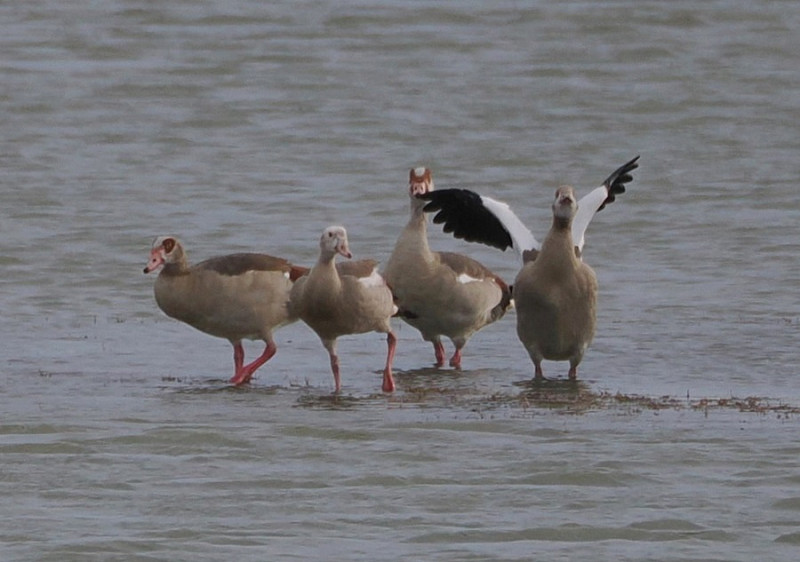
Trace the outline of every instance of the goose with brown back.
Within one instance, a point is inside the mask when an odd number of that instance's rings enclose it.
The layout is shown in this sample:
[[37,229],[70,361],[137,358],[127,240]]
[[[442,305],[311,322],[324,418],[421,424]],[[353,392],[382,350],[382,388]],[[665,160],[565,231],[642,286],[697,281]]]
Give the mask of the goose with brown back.
[[[289,312],[287,302],[293,282],[307,270],[293,265],[284,259],[258,253],[239,253],[212,258],[192,266],[180,241],[172,236],[159,236],[153,243],[149,261],[143,272],[148,273],[161,269],[154,286],[155,300],[164,313],[205,333],[227,339],[234,348],[234,374],[230,381],[237,386],[249,382],[256,370],[270,359],[278,350],[273,338],[273,331],[296,320]],[[262,354],[250,363],[244,364],[245,355],[242,339],[262,340],[267,344]]]
[[411,168],[409,182],[410,218],[400,235],[384,270],[384,276],[392,290],[399,309],[398,316],[421,332],[423,339],[433,344],[437,368],[445,363],[445,352],[441,336],[449,338],[456,348],[449,362],[452,367],[461,369],[463,347],[474,333],[502,317],[510,306],[511,296],[509,288],[501,278],[476,260],[457,253],[432,251],[427,240],[427,218],[423,211],[426,202],[417,196],[433,192],[434,188],[431,172],[428,168]]
[[425,212],[437,212],[433,222],[444,224],[444,230],[466,240],[480,242],[502,249],[514,247],[520,254],[524,263],[512,286],[517,318],[517,334],[533,361],[535,369],[534,379],[543,379],[542,360],[568,360],[570,365],[567,377],[574,380],[577,376],[577,368],[595,334],[598,285],[594,271],[582,259],[585,232],[594,215],[626,190],[624,185],[632,180],[631,172],[638,167],[638,156],[616,170],[599,186],[578,201],[572,188],[564,185],[557,190],[553,207],[553,224],[545,240],[541,245],[506,204],[467,190],[457,189],[430,192],[418,196],[428,201]]
[[341,382],[339,360],[337,352],[337,337],[375,331],[387,334],[388,351],[383,376],[382,388],[386,393],[396,389],[392,373],[392,365],[397,340],[390,326],[390,319],[396,312],[391,292],[377,270],[377,262],[373,260],[361,260],[336,264],[335,259],[338,254],[350,260],[351,256],[346,230],[340,226],[332,226],[325,229],[320,239],[320,257],[308,274],[297,281],[291,291],[289,305],[291,313],[302,320],[318,335],[329,355],[336,393],[341,392]]

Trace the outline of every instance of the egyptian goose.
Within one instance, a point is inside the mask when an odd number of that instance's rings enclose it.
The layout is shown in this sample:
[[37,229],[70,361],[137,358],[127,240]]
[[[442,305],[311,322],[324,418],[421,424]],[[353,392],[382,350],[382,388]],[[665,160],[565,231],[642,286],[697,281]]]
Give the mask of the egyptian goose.
[[[153,243],[148,264],[144,269],[145,274],[161,269],[154,285],[155,299],[160,309],[169,316],[186,323],[202,332],[229,340],[233,346],[235,370],[230,382],[238,386],[249,382],[255,371],[275,354],[277,349],[273,337],[273,331],[296,320],[288,313],[287,302],[293,281],[305,272],[305,268],[294,266],[284,259],[256,253],[239,253],[212,258],[192,266],[189,265],[186,253],[180,241],[173,236],[159,236]],[[262,339],[266,344],[264,352],[252,362],[245,365],[242,341],[244,339]]]
[[396,346],[396,338],[390,326],[390,319],[396,312],[391,292],[383,279],[377,271],[377,262],[373,260],[362,260],[335,264],[336,254],[351,258],[346,230],[340,226],[330,226],[324,230],[320,240],[320,257],[307,276],[300,278],[291,289],[289,307],[292,314],[301,319],[316,332],[329,354],[336,392],[341,392],[339,361],[336,351],[336,343],[339,336],[377,331],[387,334],[388,351],[383,377],[382,390],[391,393],[395,388],[392,372],[392,364]]
[[484,243],[504,250],[510,246],[519,251],[523,259],[523,265],[514,282],[513,293],[517,317],[517,334],[535,365],[535,379],[543,379],[542,360],[569,360],[568,378],[577,379],[577,368],[594,336],[596,321],[597,280],[594,271],[581,260],[585,231],[594,215],[626,190],[624,185],[633,179],[630,173],[638,167],[638,156],[613,172],[602,184],[577,202],[573,188],[564,186],[558,188],[553,205],[553,224],[541,246],[506,204],[467,190],[443,190],[419,195],[430,202],[423,208],[427,212],[439,212],[434,218],[435,223],[444,223],[444,230],[466,240]]
[[427,202],[417,197],[434,191],[434,185],[430,168],[411,168],[409,180],[410,218],[398,239],[384,271],[384,276],[392,290],[402,319],[421,332],[423,339],[433,344],[437,368],[444,365],[445,353],[441,337],[446,336],[453,342],[455,349],[449,365],[461,369],[462,350],[470,337],[483,327],[501,318],[509,307],[511,298],[509,287],[502,279],[476,260],[452,252],[435,252],[430,249],[427,238],[427,218],[423,211]]

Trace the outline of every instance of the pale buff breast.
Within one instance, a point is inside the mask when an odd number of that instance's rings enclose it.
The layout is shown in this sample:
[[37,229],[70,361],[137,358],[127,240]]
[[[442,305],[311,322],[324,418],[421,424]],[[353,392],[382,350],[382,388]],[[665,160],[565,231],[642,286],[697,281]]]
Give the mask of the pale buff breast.
[[272,330],[291,321],[286,304],[292,284],[288,272],[255,270],[233,275],[224,275],[212,270],[194,269],[188,274],[173,276],[159,275],[155,285],[155,294],[158,305],[167,315],[182,321],[206,333],[231,340],[246,338],[255,339],[263,338]]
[[593,270],[584,263],[576,262],[577,267],[569,274],[562,274],[538,261],[526,264],[517,276],[514,286],[514,296],[517,315],[517,333],[524,346],[529,349],[536,348],[545,359],[564,360],[585,349],[591,342],[594,336],[596,321],[597,281]]

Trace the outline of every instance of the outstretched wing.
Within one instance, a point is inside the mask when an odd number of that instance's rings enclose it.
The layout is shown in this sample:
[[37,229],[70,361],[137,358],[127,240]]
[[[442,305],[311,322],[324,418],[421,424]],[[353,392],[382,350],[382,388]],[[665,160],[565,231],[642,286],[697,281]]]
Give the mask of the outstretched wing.
[[572,234],[573,240],[580,254],[583,248],[585,231],[595,214],[609,204],[615,201],[616,196],[625,192],[625,184],[633,180],[631,172],[637,168],[639,156],[637,156],[616,170],[605,180],[601,186],[593,190],[578,201],[578,209],[572,223]]
[[511,246],[521,254],[524,250],[539,249],[539,243],[506,204],[465,189],[446,189],[433,191],[416,196],[429,202],[424,207],[424,212],[436,212],[433,222],[437,224],[444,224],[443,232],[452,233],[455,237],[471,242],[478,242],[504,250]]

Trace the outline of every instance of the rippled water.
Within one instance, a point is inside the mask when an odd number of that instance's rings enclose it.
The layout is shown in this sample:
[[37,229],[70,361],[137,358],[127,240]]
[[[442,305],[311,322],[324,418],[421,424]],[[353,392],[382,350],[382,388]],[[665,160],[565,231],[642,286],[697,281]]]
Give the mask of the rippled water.
[[[706,560],[793,559],[800,540],[797,350],[800,315],[797,296],[800,151],[799,7],[793,2],[414,2],[53,2],[0,4],[1,77],[0,305],[3,310],[0,389],[0,557],[4,560],[398,560],[527,560],[531,559]],[[406,170],[422,163],[433,169],[437,187],[467,187],[509,202],[540,237],[546,232],[552,191],[561,182],[585,192],[637,153],[642,163],[628,192],[596,217],[588,233],[585,259],[596,269],[601,285],[598,334],[580,369],[580,385],[566,383],[564,363],[545,364],[546,374],[559,380],[531,386],[532,367],[515,334],[513,314],[477,334],[466,347],[463,372],[432,370],[433,351],[410,327],[398,324],[397,393],[380,393],[384,340],[378,333],[340,340],[344,394],[334,399],[326,354],[314,335],[299,323],[277,333],[279,351],[247,389],[226,386],[232,368],[230,346],[164,317],[152,299],[152,278],[141,274],[154,235],[179,234],[194,260],[237,251],[265,251],[307,265],[315,260],[317,234],[330,223],[345,224],[356,256],[386,259],[407,216]],[[452,239],[433,228],[432,246],[471,254],[511,281],[517,257]]]

